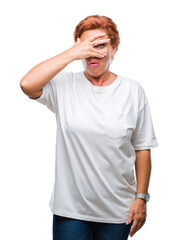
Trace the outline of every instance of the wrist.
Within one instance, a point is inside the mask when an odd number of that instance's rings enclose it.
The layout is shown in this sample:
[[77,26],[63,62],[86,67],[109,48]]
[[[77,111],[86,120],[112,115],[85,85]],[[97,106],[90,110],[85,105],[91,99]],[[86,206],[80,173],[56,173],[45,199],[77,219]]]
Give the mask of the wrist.
[[136,198],[135,201],[140,204],[146,204],[147,203],[144,199],[140,198]]
[[78,60],[73,50],[73,48],[70,48],[65,51],[65,52],[70,62],[75,61],[73,60]]
[[60,63],[61,61],[66,65],[67,65],[73,61],[76,60],[74,55],[71,49],[68,49],[66,50],[57,56],[59,56]]
[[150,194],[148,193],[143,194],[141,193],[135,193],[135,198],[138,199],[136,198],[144,200],[146,202],[148,202],[150,199]]

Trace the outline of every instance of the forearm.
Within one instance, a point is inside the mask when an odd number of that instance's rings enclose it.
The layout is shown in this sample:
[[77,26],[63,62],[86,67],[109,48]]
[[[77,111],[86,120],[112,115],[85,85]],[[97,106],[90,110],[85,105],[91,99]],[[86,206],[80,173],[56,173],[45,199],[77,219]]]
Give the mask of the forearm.
[[21,89],[22,87],[23,92],[29,96],[35,96],[35,93],[41,93],[44,86],[58,73],[70,63],[75,60],[84,59],[92,56],[93,57],[103,58],[107,55],[106,52],[101,52],[101,50],[96,50],[95,46],[90,43],[94,43],[94,40],[98,39],[97,44],[102,43],[108,43],[109,39],[105,39],[99,40],[99,38],[103,37],[105,33],[100,33],[82,41],[78,40],[77,41],[73,46],[62,53],[55,56],[42,62],[35,66],[21,79],[20,83]]
[[72,53],[69,49],[53,57],[42,62],[35,66],[21,79],[20,84],[20,85],[22,89],[27,95],[33,93],[40,91],[53,77],[75,59],[75,58],[72,54]]
[[[150,150],[148,149],[146,150],[137,150],[135,151],[136,155],[135,168],[136,172],[137,184],[137,193],[144,194],[148,192],[148,189],[151,171],[151,161]],[[131,206],[128,218],[126,224],[129,224],[133,219],[133,225],[130,232],[130,236],[132,236],[142,227],[146,220],[146,201],[140,198],[136,198],[133,202]]]
[[136,157],[135,166],[137,182],[137,193],[139,193],[144,194],[148,192],[149,183],[150,179],[151,171],[151,154],[149,149],[147,150],[136,150]]

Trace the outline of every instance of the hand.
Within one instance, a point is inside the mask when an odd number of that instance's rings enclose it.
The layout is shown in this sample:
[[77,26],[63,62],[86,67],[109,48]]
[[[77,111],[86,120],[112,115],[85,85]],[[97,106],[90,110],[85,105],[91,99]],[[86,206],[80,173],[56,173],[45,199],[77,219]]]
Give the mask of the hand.
[[130,233],[131,238],[144,224],[146,220],[146,202],[142,199],[136,198],[134,202],[133,202],[131,206],[130,211],[126,224],[128,224],[133,220],[134,220],[133,223]]
[[104,43],[107,43],[111,40],[109,39],[101,39],[104,35],[106,33],[102,33],[98,34],[82,41],[81,42],[79,38],[78,37],[77,41],[71,49],[70,47],[70,53],[75,56],[75,60],[84,59],[84,58],[93,57],[102,58],[106,56],[106,52],[102,52],[104,51],[101,49],[97,49],[93,47]]

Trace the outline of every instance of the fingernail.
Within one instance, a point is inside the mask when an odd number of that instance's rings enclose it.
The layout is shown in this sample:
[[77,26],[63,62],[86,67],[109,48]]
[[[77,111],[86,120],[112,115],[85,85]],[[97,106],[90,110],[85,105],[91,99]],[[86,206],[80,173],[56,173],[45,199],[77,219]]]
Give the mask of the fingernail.
[[100,34],[105,35],[107,33],[102,33]]
[[128,225],[130,222],[128,219],[126,223]]
[[105,40],[110,41],[112,39],[107,39]]

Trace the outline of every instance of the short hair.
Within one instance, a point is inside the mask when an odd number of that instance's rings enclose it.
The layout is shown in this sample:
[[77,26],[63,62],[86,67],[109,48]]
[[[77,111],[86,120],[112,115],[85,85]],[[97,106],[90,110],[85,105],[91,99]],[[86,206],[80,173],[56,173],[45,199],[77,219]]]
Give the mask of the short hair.
[[111,40],[110,43],[113,48],[116,47],[116,50],[118,50],[118,47],[120,43],[120,39],[119,32],[116,25],[111,18],[105,16],[97,15],[90,15],[92,16],[88,16],[79,22],[79,23],[76,27],[74,33],[74,41],[76,42],[78,37],[79,39],[80,37],[84,31],[96,29],[101,29],[105,30],[107,34]]

